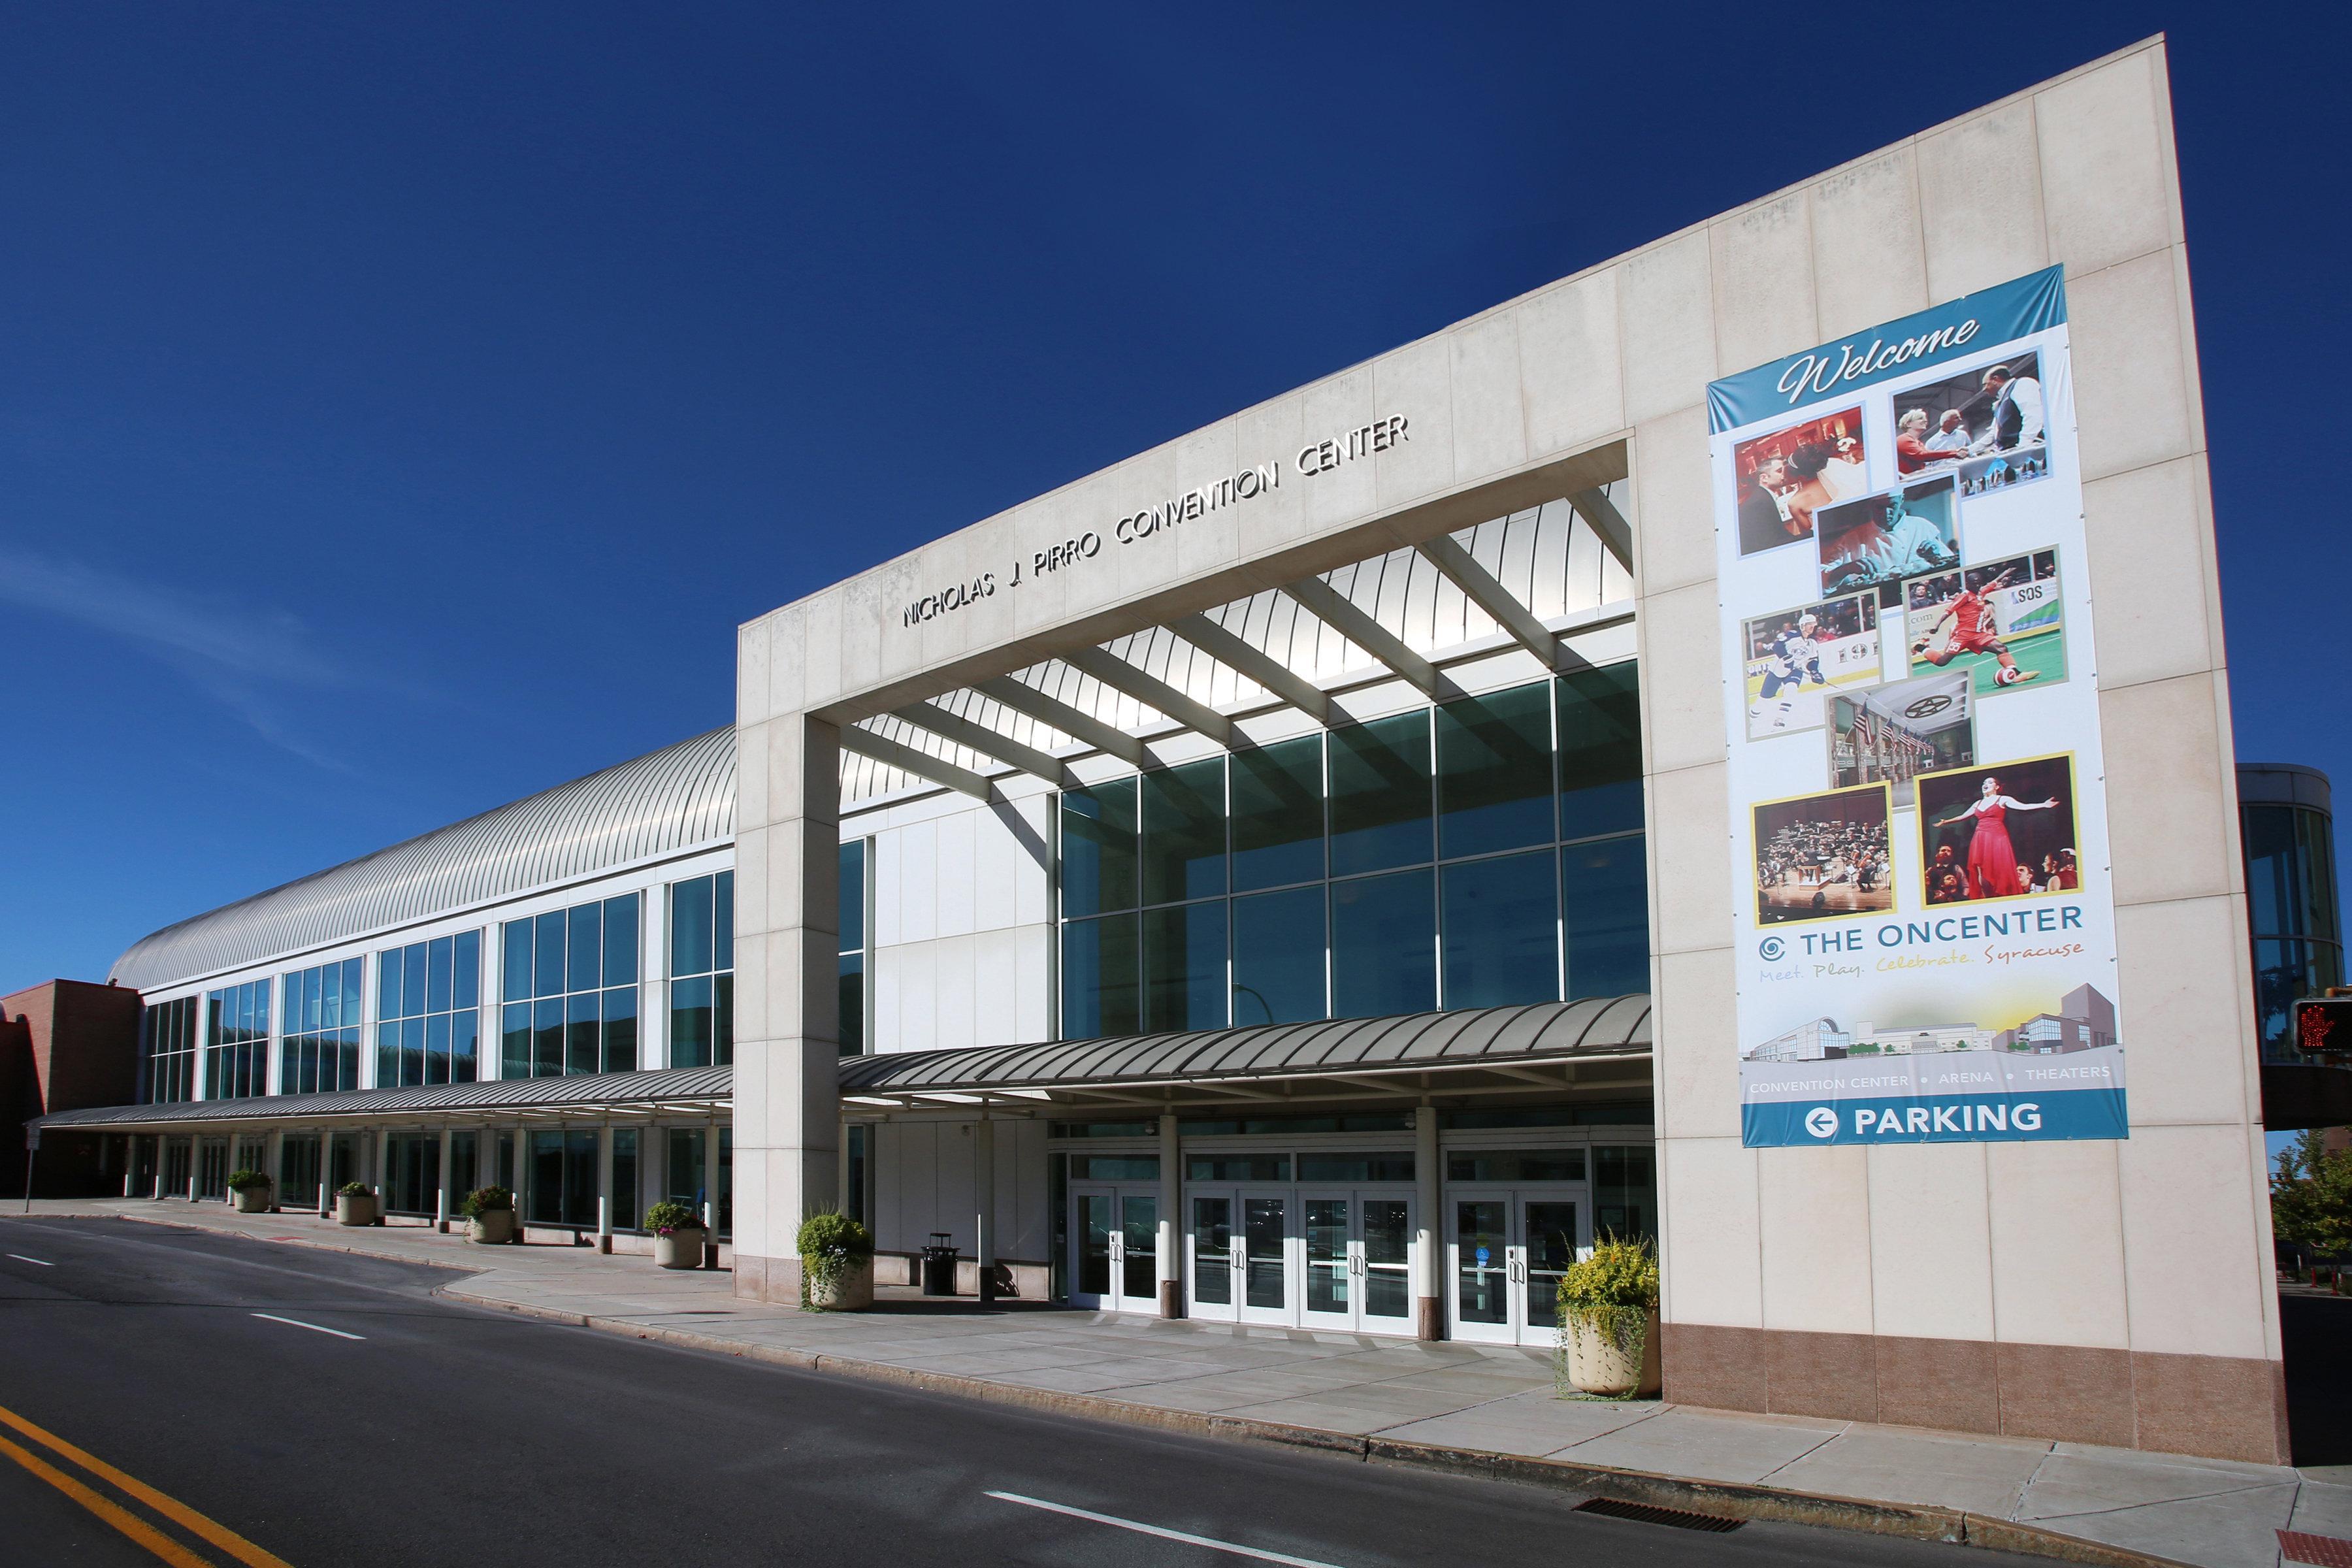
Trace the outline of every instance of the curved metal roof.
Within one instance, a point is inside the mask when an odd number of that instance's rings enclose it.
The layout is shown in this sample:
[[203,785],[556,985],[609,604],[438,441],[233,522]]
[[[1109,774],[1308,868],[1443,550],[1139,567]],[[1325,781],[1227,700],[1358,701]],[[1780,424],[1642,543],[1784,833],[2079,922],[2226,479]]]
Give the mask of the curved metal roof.
[[728,1101],[731,1099],[732,1068],[724,1066],[497,1080],[463,1084],[99,1108],[64,1111],[35,1120],[30,1125],[58,1129],[117,1128],[254,1120],[321,1120],[348,1116],[543,1111],[601,1107],[637,1107],[681,1101]]
[[844,1058],[839,1081],[844,1094],[940,1093],[1366,1072],[1471,1065],[1493,1059],[1550,1058],[1646,1048],[1650,1042],[1651,998],[1637,994],[1615,998],[1221,1029],[1034,1045],[946,1049]]
[[736,817],[735,736],[730,728],[717,730],[164,928],[134,943],[112,966],[111,980],[145,990],[312,948],[653,857],[731,841]]

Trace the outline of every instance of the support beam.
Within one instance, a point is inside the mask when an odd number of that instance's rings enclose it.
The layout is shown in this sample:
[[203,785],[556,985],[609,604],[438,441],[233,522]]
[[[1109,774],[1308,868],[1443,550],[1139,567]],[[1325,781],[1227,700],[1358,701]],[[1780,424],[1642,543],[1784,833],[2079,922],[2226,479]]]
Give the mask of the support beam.
[[597,1206],[596,1247],[601,1254],[610,1254],[613,1249],[614,1206],[614,1130],[609,1121],[599,1125],[597,1142]]
[[980,1303],[986,1306],[995,1300],[994,1274],[996,1256],[994,1123],[984,1110],[972,1129],[972,1149],[974,1166],[976,1296]]
[[1008,675],[977,682],[972,689],[1008,708],[1037,721],[1140,769],[1151,762],[1144,742],[1121,730]]
[[1248,642],[1197,612],[1176,619],[1168,626],[1175,635],[1246,677],[1328,729],[1332,722],[1334,708],[1328,695]]
[[1044,751],[1013,740],[988,727],[955,714],[931,702],[923,700],[897,710],[898,718],[977,752],[991,757],[1032,774],[1060,789],[1074,787],[1075,783],[1067,765]]
[[1393,673],[1433,699],[1441,700],[1461,696],[1460,689],[1430,662],[1406,646],[1403,641],[1318,576],[1283,585],[1282,590],[1318,620],[1324,622]]
[[1453,537],[1442,534],[1422,542],[1416,551],[1549,669],[1569,670],[1590,668],[1589,662],[1570,649]]
[[1439,1111],[1425,1102],[1415,1113],[1416,1247],[1418,1267],[1414,1282],[1416,1337],[1423,1341],[1438,1341],[1444,1336],[1444,1271],[1441,1237],[1445,1233],[1440,1211],[1442,1197],[1440,1159]]
[[1603,490],[1595,489],[1572,494],[1569,499],[1572,508],[1593,530],[1606,550],[1630,573],[1633,570],[1633,547],[1630,526]]
[[441,1130],[435,1223],[436,1231],[441,1234],[448,1234],[453,1208],[450,1194],[456,1173],[453,1168],[454,1129],[446,1123]]
[[1171,1110],[1158,1118],[1159,1152],[1159,1200],[1155,1239],[1158,1311],[1164,1321],[1182,1317],[1182,1292],[1180,1244],[1181,1178],[1180,1121]]
[[1156,710],[1229,751],[1234,748],[1235,734],[1232,721],[1136,666],[1099,647],[1088,647],[1062,655],[1066,663]]
[[838,730],[839,749],[858,754],[985,802],[992,798],[989,782],[979,774],[902,743],[846,724]]

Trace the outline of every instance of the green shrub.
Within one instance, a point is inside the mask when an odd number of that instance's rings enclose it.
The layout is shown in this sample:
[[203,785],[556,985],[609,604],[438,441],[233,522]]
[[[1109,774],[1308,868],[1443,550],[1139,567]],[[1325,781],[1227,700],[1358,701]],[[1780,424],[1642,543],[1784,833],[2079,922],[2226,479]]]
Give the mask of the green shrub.
[[371,1190],[365,1184],[356,1181],[345,1183],[336,1190],[340,1196],[352,1196],[370,1195]]
[[249,1169],[240,1169],[230,1173],[226,1179],[226,1184],[231,1190],[241,1192],[257,1188],[266,1189],[271,1185],[271,1179],[262,1173]]
[[[1562,1274],[1558,1290],[1559,1332],[1556,1372],[1562,1389],[1567,1388],[1567,1354],[1572,1330],[1585,1327],[1600,1334],[1640,1368],[1645,1360],[1649,1319],[1660,1302],[1659,1268],[1654,1244],[1648,1239],[1603,1236],[1585,1258],[1571,1264]],[[1625,1398],[1639,1393],[1639,1376]]]
[[799,1227],[795,1247],[802,1264],[802,1307],[813,1310],[809,1288],[814,1284],[830,1290],[859,1262],[871,1258],[875,1248],[873,1234],[861,1224],[836,1211],[825,1210],[811,1214]]
[[498,1185],[488,1185],[472,1191],[460,1201],[459,1213],[467,1218],[477,1218],[487,1213],[498,1211],[511,1211],[514,1206],[513,1195],[509,1190]]
[[645,1227],[655,1234],[665,1236],[686,1230],[701,1230],[705,1228],[700,1214],[690,1205],[672,1200],[664,1200],[649,1205],[644,1215]]

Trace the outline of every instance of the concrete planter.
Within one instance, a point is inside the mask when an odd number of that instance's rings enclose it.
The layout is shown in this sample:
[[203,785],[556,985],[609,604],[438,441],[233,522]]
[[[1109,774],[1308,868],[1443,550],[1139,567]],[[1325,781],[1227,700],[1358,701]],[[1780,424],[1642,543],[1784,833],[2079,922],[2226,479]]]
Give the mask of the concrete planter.
[[1637,1368],[1632,1357],[1592,1325],[1572,1321],[1567,1326],[1569,1381],[1581,1393],[1603,1395],[1644,1394],[1657,1393],[1662,1384],[1659,1345],[1659,1315],[1654,1309],[1649,1313],[1643,1339],[1641,1363]]
[[701,1268],[707,1231],[698,1227],[680,1228],[667,1234],[657,1234],[654,1239],[655,1258],[659,1267],[669,1269],[693,1269]]
[[335,1200],[335,1219],[339,1225],[346,1226],[363,1226],[374,1225],[378,1218],[377,1197],[373,1194],[337,1194]]
[[233,1190],[232,1196],[236,1212],[243,1214],[257,1214],[269,1212],[272,1206],[273,1188],[269,1184]]
[[855,1311],[870,1309],[874,1299],[874,1268],[872,1257],[866,1257],[850,1265],[838,1279],[827,1285],[822,1285],[811,1279],[807,1285],[808,1304],[814,1310]]
[[488,1209],[468,1218],[467,1235],[469,1242],[485,1245],[505,1244],[513,1241],[516,1232],[516,1213],[510,1209]]

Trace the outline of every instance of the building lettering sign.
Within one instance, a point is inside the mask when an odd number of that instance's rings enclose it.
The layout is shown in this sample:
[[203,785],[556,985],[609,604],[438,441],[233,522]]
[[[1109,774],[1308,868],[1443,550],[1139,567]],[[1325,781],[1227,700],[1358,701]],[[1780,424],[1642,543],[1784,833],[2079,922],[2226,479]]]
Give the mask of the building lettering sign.
[[1297,450],[1162,499],[1115,519],[1106,530],[1091,530],[1013,560],[1008,573],[987,572],[919,597],[902,607],[902,626],[912,628],[993,596],[1001,588],[1009,590],[1098,556],[1108,542],[1121,546],[1140,542],[1230,507],[1251,501],[1280,489],[1286,467],[1302,479],[1311,479],[1402,445],[1410,439],[1410,417],[1393,414],[1306,444]]

